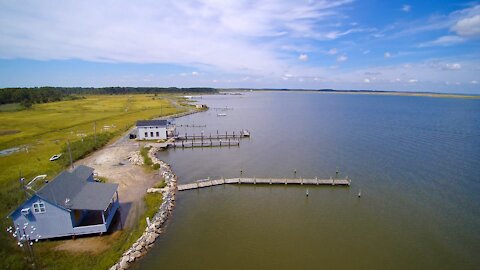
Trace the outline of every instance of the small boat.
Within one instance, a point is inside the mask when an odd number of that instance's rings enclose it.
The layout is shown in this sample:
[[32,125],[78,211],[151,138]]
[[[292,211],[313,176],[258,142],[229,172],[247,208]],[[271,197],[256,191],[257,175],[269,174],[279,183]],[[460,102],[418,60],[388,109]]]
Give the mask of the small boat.
[[58,160],[62,155],[62,153],[54,155],[48,160],[53,161]]
[[361,196],[361,190],[360,188],[358,195],[359,199]]
[[217,116],[226,116],[228,115],[224,113],[221,113],[217,114]]
[[240,132],[241,136],[246,137],[250,137],[250,132],[248,130],[244,129]]
[[307,188],[306,193],[307,198],[309,195],[309,190]]

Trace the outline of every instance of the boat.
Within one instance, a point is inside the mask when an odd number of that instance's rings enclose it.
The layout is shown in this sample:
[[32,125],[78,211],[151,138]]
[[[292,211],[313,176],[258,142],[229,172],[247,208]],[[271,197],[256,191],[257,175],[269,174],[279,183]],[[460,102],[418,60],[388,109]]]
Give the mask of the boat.
[[307,188],[306,193],[307,198],[309,195],[309,190]]
[[217,114],[217,116],[226,116],[228,115],[224,113],[221,113]]
[[359,199],[361,196],[361,190],[360,188],[358,195]]
[[54,155],[48,160],[53,161],[58,160],[62,155],[62,153]]
[[248,130],[244,129],[240,132],[240,133],[242,137],[250,137],[250,132]]

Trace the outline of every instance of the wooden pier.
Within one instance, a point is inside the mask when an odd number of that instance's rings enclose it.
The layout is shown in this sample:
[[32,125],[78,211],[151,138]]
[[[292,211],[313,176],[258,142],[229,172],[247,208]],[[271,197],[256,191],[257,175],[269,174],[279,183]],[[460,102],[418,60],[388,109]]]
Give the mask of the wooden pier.
[[197,180],[196,182],[188,184],[182,184],[177,186],[178,191],[182,191],[202,188],[220,185],[229,184],[264,184],[270,185],[274,184],[281,185],[287,185],[291,184],[298,185],[319,185],[342,186],[350,186],[351,180],[347,178],[343,179],[322,179],[316,178],[312,179],[300,178],[239,178],[219,179],[213,180],[207,179]]
[[180,125],[176,125],[176,127],[180,127],[195,128],[205,128],[206,126],[207,125],[203,125],[187,124],[178,124]]
[[230,140],[232,139],[224,140],[212,140],[204,139],[206,140],[196,141],[186,141],[182,140],[177,142],[170,143],[169,145],[175,148],[185,148],[204,147],[222,147],[239,146],[241,141],[237,140]]
[[189,135],[186,133],[183,135],[178,135],[177,134],[176,139],[181,140],[213,140],[228,139],[233,138],[231,139],[236,139],[250,137],[250,132],[247,130],[242,130],[238,132],[233,131],[232,133],[224,132],[226,133],[219,133],[218,130],[216,134],[211,134],[211,133],[207,135],[202,133],[203,134],[197,135],[195,134]]

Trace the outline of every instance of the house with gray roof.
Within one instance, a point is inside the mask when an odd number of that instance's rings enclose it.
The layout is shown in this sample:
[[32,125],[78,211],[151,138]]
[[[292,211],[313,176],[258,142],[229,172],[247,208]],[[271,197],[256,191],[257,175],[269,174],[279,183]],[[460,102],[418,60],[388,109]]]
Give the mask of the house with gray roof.
[[36,192],[8,216],[13,220],[15,228],[26,226],[26,234],[38,236],[41,239],[97,233],[103,233],[107,231],[119,206],[118,191],[118,184],[104,183],[95,182],[93,176],[93,168],[81,165],[70,171],[64,171]]
[[140,140],[163,140],[173,136],[175,132],[175,127],[170,120],[139,120],[136,124],[137,133],[136,138]]

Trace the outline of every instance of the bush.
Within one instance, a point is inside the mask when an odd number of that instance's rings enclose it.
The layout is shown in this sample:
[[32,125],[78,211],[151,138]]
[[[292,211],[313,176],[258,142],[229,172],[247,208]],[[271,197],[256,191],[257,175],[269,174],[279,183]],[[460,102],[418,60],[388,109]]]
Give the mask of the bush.
[[153,166],[152,166],[154,170],[156,170],[160,169],[160,164],[153,164]]

